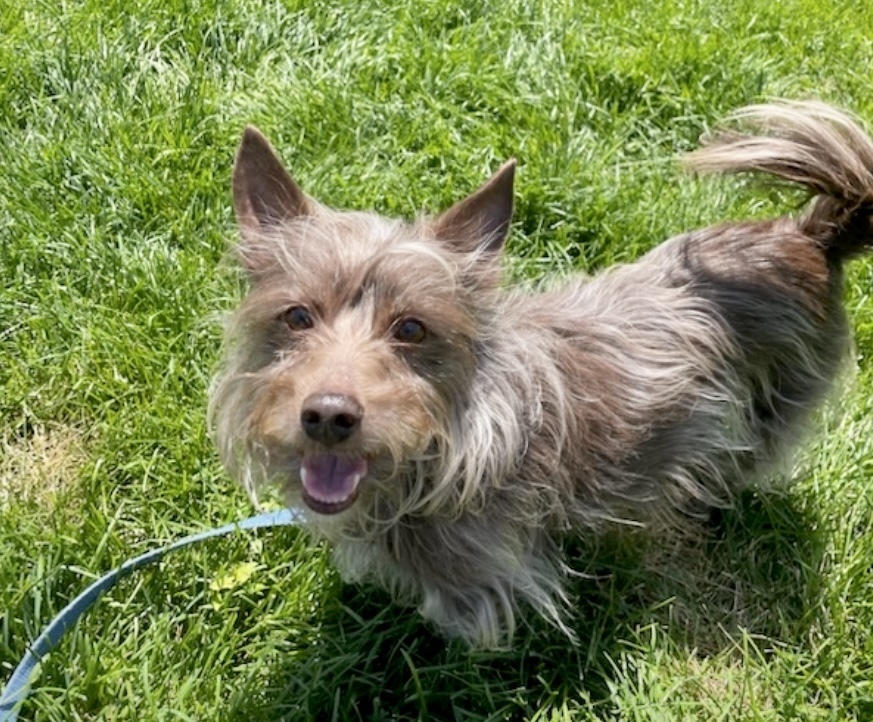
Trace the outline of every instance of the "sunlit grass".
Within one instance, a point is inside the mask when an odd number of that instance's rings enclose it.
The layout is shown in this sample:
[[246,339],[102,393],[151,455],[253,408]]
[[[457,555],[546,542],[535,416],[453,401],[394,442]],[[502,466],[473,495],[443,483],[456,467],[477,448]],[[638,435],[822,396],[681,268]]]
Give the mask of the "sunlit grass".
[[[519,158],[516,219],[507,261],[514,278],[527,279],[632,260],[670,234],[720,219],[782,213],[798,200],[733,181],[701,181],[680,176],[674,158],[730,109],[773,96],[822,97],[873,121],[873,17],[862,2],[711,0],[549,2],[349,2],[169,0],[34,3],[12,0],[0,15],[0,554],[0,685],[45,623],[96,576],[149,547],[250,513],[248,499],[221,473],[203,423],[206,393],[220,343],[219,317],[239,297],[237,283],[219,268],[233,231],[228,184],[233,152],[243,125],[253,122],[269,135],[305,189],[328,204],[409,216],[440,209],[471,190],[507,157]],[[751,497],[720,521],[710,541],[648,556],[620,542],[569,550],[589,576],[576,583],[578,647],[534,620],[509,652],[473,654],[436,636],[412,611],[396,608],[381,592],[342,586],[324,550],[293,529],[242,535],[183,552],[123,582],[94,608],[44,665],[23,717],[38,720],[503,720],[869,720],[873,715],[873,493],[873,264],[858,262],[846,283],[860,369],[798,464],[791,491]]]

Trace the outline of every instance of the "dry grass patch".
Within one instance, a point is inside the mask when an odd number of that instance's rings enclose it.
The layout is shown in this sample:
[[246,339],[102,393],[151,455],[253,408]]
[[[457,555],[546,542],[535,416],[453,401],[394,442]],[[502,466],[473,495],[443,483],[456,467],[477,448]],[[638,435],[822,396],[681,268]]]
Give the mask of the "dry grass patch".
[[54,425],[38,427],[27,437],[12,437],[5,435],[0,439],[0,506],[5,506],[12,502],[34,503],[44,506],[53,506],[58,496],[75,482],[77,473],[85,458],[85,445],[82,432],[73,426]]

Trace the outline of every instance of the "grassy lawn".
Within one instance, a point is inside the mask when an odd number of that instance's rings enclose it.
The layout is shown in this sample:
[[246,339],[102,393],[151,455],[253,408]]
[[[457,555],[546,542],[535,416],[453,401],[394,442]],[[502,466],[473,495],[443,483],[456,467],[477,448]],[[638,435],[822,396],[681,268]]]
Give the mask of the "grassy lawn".
[[[7,0],[0,15],[0,547],[0,686],[44,624],[95,577],[151,547],[252,513],[248,499],[222,474],[204,424],[206,396],[221,340],[220,317],[240,296],[239,282],[221,263],[234,232],[229,187],[233,151],[245,122],[268,133],[305,189],[332,205],[410,216],[440,209],[474,188],[506,157],[518,156],[517,213],[507,261],[520,280],[632,260],[670,234],[726,218],[772,215],[796,208],[798,197],[742,182],[683,178],[674,161],[716,120],[740,105],[773,97],[818,97],[857,112],[873,128],[873,15],[863,0],[663,0],[420,0],[317,2],[309,0],[37,0]],[[410,610],[393,607],[382,592],[341,585],[324,547],[311,545],[296,528],[238,535],[184,552],[127,579],[103,598],[46,661],[22,717],[29,720],[835,720],[873,720],[873,262],[852,265],[846,291],[857,339],[856,368],[793,469],[785,491],[751,495],[722,518],[707,542],[640,551],[617,539],[568,550],[591,575],[576,582],[578,647],[534,619],[509,651],[472,653],[437,636]]]

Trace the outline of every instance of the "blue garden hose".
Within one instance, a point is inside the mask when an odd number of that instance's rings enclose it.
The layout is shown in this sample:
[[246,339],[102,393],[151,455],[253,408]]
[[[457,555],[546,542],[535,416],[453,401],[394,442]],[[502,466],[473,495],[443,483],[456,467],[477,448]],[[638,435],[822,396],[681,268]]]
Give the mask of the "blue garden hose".
[[238,530],[248,530],[297,524],[301,515],[298,511],[284,509],[253,516],[241,521],[188,536],[166,546],[152,550],[129,560],[92,583],[60,612],[36,639],[14,671],[0,698],[0,722],[16,722],[22,704],[28,695],[31,681],[38,664],[47,655],[55,649],[65,633],[97,600],[103,593],[112,587],[123,577],[135,570],[159,560],[167,553],[214,537],[223,536]]

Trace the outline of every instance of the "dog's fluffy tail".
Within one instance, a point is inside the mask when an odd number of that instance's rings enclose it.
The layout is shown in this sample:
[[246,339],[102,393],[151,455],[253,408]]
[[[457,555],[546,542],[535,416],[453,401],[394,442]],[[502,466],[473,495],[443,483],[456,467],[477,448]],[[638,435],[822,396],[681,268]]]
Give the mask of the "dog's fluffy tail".
[[836,261],[873,249],[873,141],[851,117],[825,104],[813,101],[797,102],[782,101],[778,103],[750,106],[735,113],[729,120],[749,128],[752,132],[720,131],[704,140],[703,147],[685,157],[687,166],[694,171],[731,173],[742,172],[763,172],[806,187],[816,196],[807,214],[799,221],[801,230],[814,238],[825,247],[829,256]]

